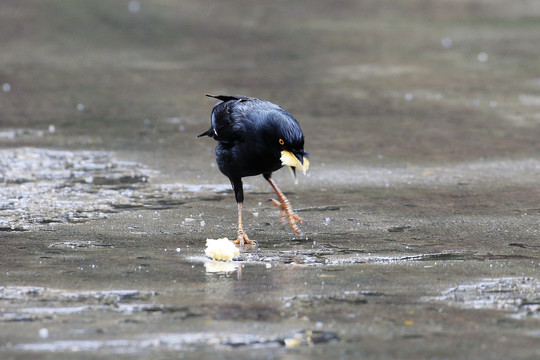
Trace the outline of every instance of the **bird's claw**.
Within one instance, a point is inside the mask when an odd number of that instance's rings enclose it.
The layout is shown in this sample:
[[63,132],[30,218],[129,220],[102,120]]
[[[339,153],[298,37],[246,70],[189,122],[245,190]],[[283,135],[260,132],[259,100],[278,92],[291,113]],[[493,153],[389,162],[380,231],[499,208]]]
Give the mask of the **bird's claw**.
[[251,245],[252,244],[256,244],[256,242],[252,240],[249,239],[247,235],[243,230],[239,230],[238,233],[237,239],[232,243],[242,246],[245,244]]
[[283,226],[288,221],[295,234],[300,236],[302,233],[296,222],[302,223],[302,219],[294,212],[290,204],[287,200],[282,202],[275,199],[270,199],[273,205],[281,210],[281,222]]

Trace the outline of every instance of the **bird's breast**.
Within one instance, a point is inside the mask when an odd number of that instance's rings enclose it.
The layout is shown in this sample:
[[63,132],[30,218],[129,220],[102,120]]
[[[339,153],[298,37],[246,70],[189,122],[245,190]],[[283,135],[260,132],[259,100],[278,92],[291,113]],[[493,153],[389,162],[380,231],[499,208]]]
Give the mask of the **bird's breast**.
[[220,171],[225,175],[229,177],[239,177],[252,176],[275,171],[281,168],[280,153],[264,147],[244,142],[237,142],[232,144],[219,142],[216,148],[216,158]]

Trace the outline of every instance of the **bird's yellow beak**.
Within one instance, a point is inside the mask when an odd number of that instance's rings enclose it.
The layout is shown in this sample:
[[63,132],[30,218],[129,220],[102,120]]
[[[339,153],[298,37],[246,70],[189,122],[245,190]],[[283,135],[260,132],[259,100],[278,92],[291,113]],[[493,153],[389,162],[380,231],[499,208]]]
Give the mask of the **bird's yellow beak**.
[[305,176],[309,167],[309,160],[305,157],[303,157],[302,162],[292,153],[284,150],[285,151],[281,151],[281,158],[280,158],[282,165],[288,166],[292,173],[294,179],[296,180],[296,169],[302,170]]

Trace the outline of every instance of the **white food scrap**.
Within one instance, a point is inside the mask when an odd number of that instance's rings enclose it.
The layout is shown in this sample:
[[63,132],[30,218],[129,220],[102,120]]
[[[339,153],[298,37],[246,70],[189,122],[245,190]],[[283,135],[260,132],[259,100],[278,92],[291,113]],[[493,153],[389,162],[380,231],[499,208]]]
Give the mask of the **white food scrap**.
[[233,258],[239,256],[239,250],[234,243],[227,238],[221,238],[219,239],[206,239],[206,245],[205,254],[209,257],[215,260],[220,261],[226,261],[224,262],[232,261]]

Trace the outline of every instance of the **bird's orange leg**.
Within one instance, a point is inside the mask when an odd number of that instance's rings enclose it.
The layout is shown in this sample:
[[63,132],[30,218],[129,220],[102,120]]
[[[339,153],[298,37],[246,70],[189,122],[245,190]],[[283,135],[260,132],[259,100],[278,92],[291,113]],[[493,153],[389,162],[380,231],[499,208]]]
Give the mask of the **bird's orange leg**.
[[281,216],[281,220],[283,226],[287,220],[296,235],[301,235],[302,233],[297,224],[297,222],[301,223],[302,220],[293,210],[288,199],[286,197],[280,190],[275,183],[271,178],[265,179],[268,181],[276,193],[279,199],[279,201],[275,199],[271,199],[273,205],[277,207],[282,210]]
[[242,202],[238,202],[238,231],[237,240],[233,241],[233,243],[238,244],[241,246],[244,246],[244,244],[253,244],[257,242],[250,240],[245,232],[244,233],[242,222]]

